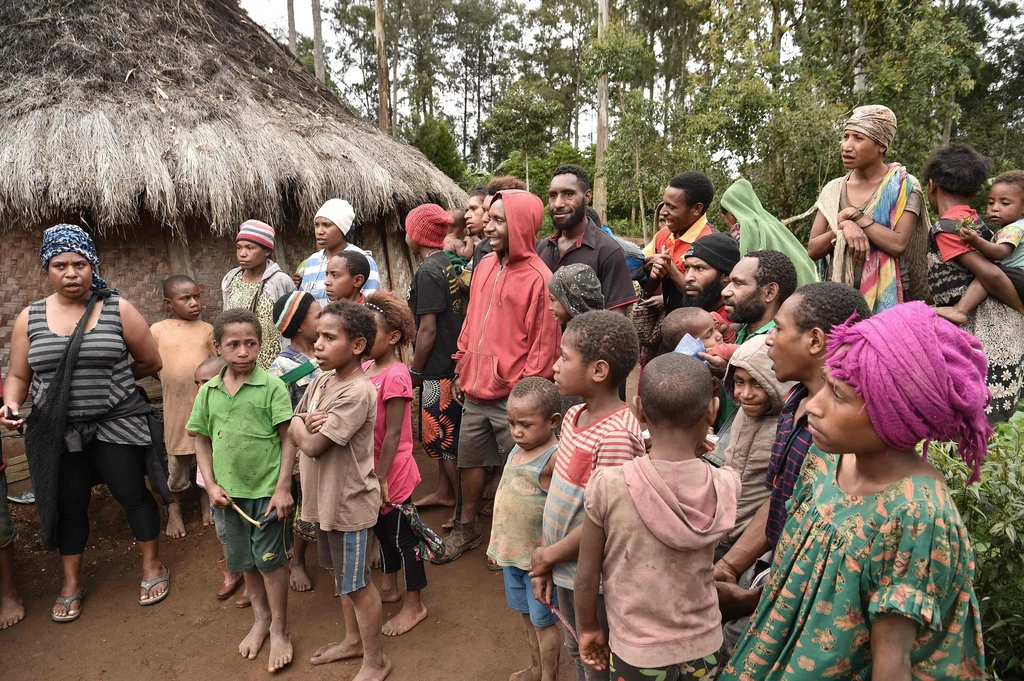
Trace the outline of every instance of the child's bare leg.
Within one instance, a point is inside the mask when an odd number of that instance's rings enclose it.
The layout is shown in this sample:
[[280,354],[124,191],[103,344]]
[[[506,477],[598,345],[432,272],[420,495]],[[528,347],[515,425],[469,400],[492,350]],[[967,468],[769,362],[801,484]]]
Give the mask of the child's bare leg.
[[380,591],[379,591],[382,602],[387,603],[393,603],[401,600],[401,594],[399,590],[397,581],[398,573],[385,573],[382,578]]
[[[427,614],[427,610],[422,601],[421,591],[407,591],[405,602],[401,611],[384,625],[382,629],[383,634],[390,637],[399,636],[407,632],[425,619]],[[397,573],[391,575],[397,579]]]
[[211,516],[209,497],[205,489],[200,489],[200,501],[203,527],[212,525],[213,523]]
[[293,647],[287,627],[287,601],[289,585],[289,569],[286,564],[262,575],[271,616],[270,631],[270,653],[268,665],[268,671],[273,672],[282,668],[291,662],[293,657]]
[[6,547],[0,548],[0,630],[8,628],[19,622],[24,618],[25,612],[24,605],[16,590],[14,582],[14,541],[12,540]]
[[321,665],[336,661],[363,656],[363,647],[359,632],[359,627],[354,605],[350,597],[343,594],[340,598],[345,628],[345,638],[340,642],[333,642],[319,648],[310,660],[313,665]]
[[993,265],[976,274],[975,282],[980,282],[989,295],[1024,315],[1024,305],[1013,284],[1004,272],[998,266]]
[[556,625],[549,626],[535,629],[538,641],[540,654],[541,681],[556,681],[561,641]]
[[391,673],[391,663],[383,653],[381,628],[382,608],[379,594],[373,583],[369,582],[362,588],[348,595],[354,607],[359,635],[362,642],[363,652],[362,666],[352,681],[383,681]]
[[522,619],[526,632],[531,654],[531,665],[523,670],[513,673],[510,677],[509,681],[541,681],[542,675],[541,665],[542,663],[541,651],[538,636],[538,631],[531,622],[529,614],[523,614]]
[[458,481],[457,459],[439,461],[438,482],[437,490],[433,493],[414,501],[414,505],[418,507],[438,506],[455,507],[456,499],[454,481]]
[[307,539],[298,534],[293,532],[292,537],[292,556],[289,564],[290,574],[290,587],[297,592],[305,592],[313,590],[313,586],[305,565],[305,554],[308,543]]
[[975,278],[968,287],[958,303],[954,306],[936,308],[936,314],[956,324],[962,324],[966,323],[968,315],[989,296],[989,293],[981,282],[979,278]]
[[183,494],[176,491],[173,495],[175,501],[168,505],[168,519],[164,534],[170,538],[181,538],[186,535],[181,510],[182,498]]
[[240,655],[251,660],[256,658],[263,643],[270,633],[271,623],[271,613],[264,578],[257,570],[253,569],[244,573],[246,595],[250,598],[254,616],[254,624],[250,631],[240,644],[239,649]]

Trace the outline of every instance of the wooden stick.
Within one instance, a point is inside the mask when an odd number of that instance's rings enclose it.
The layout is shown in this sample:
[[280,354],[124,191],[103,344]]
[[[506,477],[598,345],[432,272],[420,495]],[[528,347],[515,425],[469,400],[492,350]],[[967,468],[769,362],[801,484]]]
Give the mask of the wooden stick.
[[245,513],[236,503],[232,502],[232,507],[242,518],[250,523],[259,529],[263,529],[263,525],[252,518]]

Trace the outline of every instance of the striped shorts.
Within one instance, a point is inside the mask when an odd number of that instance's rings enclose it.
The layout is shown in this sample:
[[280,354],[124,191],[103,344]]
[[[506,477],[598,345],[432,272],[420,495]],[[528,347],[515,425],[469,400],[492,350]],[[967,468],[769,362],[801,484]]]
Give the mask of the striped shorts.
[[323,568],[334,571],[337,594],[346,595],[357,591],[370,583],[370,570],[368,553],[370,546],[370,528],[357,531],[324,531],[317,525],[316,530],[319,565]]

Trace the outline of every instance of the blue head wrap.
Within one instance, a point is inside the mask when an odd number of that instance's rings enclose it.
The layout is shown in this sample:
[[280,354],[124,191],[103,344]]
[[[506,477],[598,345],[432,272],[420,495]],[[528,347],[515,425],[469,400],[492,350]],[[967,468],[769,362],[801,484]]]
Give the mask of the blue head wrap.
[[44,231],[43,240],[40,250],[40,259],[45,270],[51,259],[59,254],[71,252],[78,254],[87,259],[92,267],[92,284],[91,289],[95,291],[104,291],[108,289],[107,282],[98,275],[99,260],[94,243],[89,235],[79,226],[67,224],[59,224]]

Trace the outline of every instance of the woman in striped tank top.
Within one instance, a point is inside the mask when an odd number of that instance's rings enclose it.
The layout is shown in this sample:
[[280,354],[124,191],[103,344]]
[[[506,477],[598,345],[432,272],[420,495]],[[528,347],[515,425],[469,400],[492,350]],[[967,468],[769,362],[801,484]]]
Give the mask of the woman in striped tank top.
[[[25,422],[18,413],[30,390],[34,407],[26,443],[44,546],[56,543],[62,559],[63,587],[50,615],[56,622],[69,622],[79,617],[86,590],[82,581],[81,566],[89,529],[88,509],[93,483],[104,482],[124,509],[142,554],[142,605],[154,604],[167,596],[169,572],[160,561],[158,546],[160,519],[158,506],[146,486],[144,456],[151,439],[146,418],[124,407],[136,392],[135,380],[156,374],[161,368],[160,356],[145,319],[132,304],[118,296],[96,272],[99,262],[92,240],[80,227],[60,224],[45,231],[40,257],[55,293],[24,308],[16,320],[12,334],[8,375],[2,392],[7,409],[0,420],[9,429],[21,428]],[[67,349],[70,380],[63,380],[58,368]],[[63,432],[47,438],[46,428]],[[75,331],[84,318],[84,333]]]

